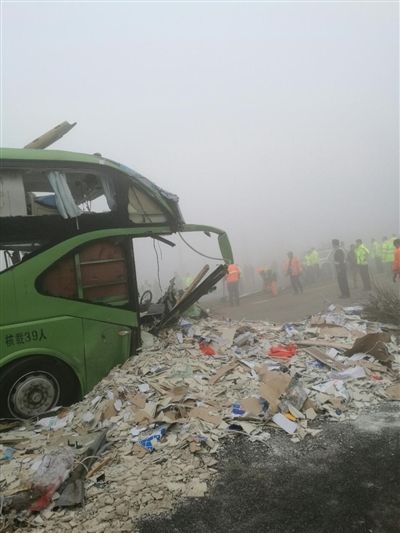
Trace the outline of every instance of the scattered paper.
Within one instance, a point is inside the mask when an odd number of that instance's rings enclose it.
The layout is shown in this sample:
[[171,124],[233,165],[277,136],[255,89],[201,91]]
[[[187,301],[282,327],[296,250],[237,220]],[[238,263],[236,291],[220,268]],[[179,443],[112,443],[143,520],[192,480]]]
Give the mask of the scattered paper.
[[217,426],[222,422],[222,418],[220,416],[213,414],[210,412],[211,410],[205,407],[195,407],[189,412],[189,416],[192,418],[198,418],[206,422],[214,425]]
[[389,399],[394,400],[399,400],[400,402],[400,383],[388,387],[385,391],[385,392]]
[[366,374],[364,368],[360,366],[353,366],[355,367],[351,367],[339,372],[330,372],[327,376],[333,379],[341,379],[345,380],[352,379],[357,379],[366,377]]
[[280,413],[276,413],[272,418],[273,422],[276,424],[285,431],[290,434],[294,434],[296,431],[298,426],[296,423],[289,420],[286,417]]

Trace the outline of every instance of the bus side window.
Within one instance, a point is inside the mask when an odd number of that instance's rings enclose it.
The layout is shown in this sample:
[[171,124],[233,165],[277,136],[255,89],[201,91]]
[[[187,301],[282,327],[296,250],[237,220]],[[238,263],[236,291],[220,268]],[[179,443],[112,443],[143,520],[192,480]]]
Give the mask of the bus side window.
[[69,255],[58,261],[51,267],[46,272],[42,277],[40,285],[41,290],[39,290],[47,295],[72,299],[78,298],[78,290],[75,264],[73,255]]
[[41,292],[47,295],[87,301],[112,306],[126,306],[129,302],[128,265],[124,245],[116,239],[105,239],[98,241],[92,242],[59,260],[42,275],[39,283]]

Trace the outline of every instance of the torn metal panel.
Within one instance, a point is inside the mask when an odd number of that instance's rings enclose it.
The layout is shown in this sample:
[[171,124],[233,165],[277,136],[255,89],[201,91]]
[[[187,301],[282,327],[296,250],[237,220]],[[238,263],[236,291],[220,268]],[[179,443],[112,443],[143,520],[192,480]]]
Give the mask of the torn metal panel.
[[29,149],[42,149],[46,148],[55,142],[60,139],[74,127],[77,123],[75,122],[71,124],[66,121],[64,121],[26,145],[24,148]]
[[204,295],[208,293],[212,287],[213,287],[225,276],[227,269],[226,265],[219,265],[209,276],[190,293],[163,316],[159,323],[154,326],[150,331],[151,333],[156,334],[162,329],[174,322],[178,317],[188,309]]

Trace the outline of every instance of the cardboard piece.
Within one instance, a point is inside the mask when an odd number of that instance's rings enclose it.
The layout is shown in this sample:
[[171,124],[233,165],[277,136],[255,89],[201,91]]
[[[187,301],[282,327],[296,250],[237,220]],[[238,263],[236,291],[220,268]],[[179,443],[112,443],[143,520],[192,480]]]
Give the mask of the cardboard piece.
[[263,414],[263,410],[262,405],[259,398],[249,397],[251,398],[246,398],[240,401],[240,405],[243,410],[244,410],[246,415],[251,416],[258,416],[262,414]]
[[131,398],[132,403],[137,407],[142,410],[145,406],[147,398],[145,394],[141,393],[139,393],[137,394]]
[[261,377],[262,381],[260,384],[260,396],[269,402],[269,407],[268,411],[272,414],[276,412],[279,404],[279,398],[287,389],[291,380],[290,375],[279,372],[272,372],[264,369]]
[[237,362],[236,361],[229,364],[221,366],[217,371],[214,376],[212,376],[209,380],[209,382],[213,385],[219,381],[220,379],[231,371],[237,366]]
[[117,412],[114,405],[114,401],[112,400],[108,400],[104,406],[104,407],[101,413],[100,418],[101,421],[107,420],[115,416],[116,416]]
[[389,399],[392,400],[400,401],[400,382],[389,387],[385,390],[385,392]]
[[185,385],[181,386],[177,386],[172,389],[168,390],[167,396],[174,402],[178,402],[183,400],[186,395],[188,391],[189,387]]
[[222,419],[220,416],[213,414],[209,413],[210,409],[205,407],[194,407],[189,413],[189,417],[192,418],[197,418],[206,422],[215,425],[213,426],[217,426],[222,423]]
[[390,342],[391,338],[389,333],[383,332],[380,333],[370,333],[361,337],[356,340],[351,348],[347,350],[345,355],[349,356],[358,353],[365,353],[369,355],[373,355],[377,359],[384,363],[388,363],[394,360],[385,344],[386,343]]
[[314,409],[310,407],[311,408],[306,409],[305,414],[308,420],[314,420],[317,416],[317,414]]

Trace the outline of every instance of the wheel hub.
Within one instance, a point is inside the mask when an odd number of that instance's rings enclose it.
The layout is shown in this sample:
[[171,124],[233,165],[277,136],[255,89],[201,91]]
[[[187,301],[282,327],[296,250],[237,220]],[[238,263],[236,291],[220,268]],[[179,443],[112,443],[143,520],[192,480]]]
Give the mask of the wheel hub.
[[33,372],[23,376],[15,383],[10,392],[8,401],[10,411],[17,417],[27,418],[35,416],[44,412],[55,406],[59,399],[59,388],[58,384],[51,375],[45,372]]

